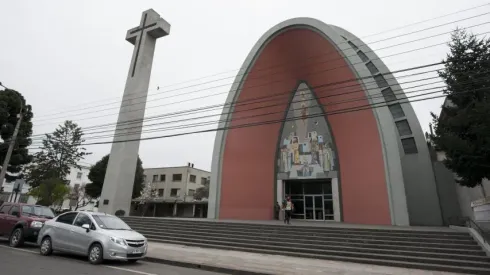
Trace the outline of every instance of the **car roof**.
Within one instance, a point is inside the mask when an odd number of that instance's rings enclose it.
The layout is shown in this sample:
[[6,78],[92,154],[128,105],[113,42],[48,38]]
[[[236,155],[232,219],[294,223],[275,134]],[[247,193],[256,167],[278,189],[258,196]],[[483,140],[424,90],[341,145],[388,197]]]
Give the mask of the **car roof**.
[[83,213],[94,216],[114,216],[112,215],[101,212],[97,212],[82,210],[78,211],[71,211],[74,212],[78,212]]
[[1,204],[0,205],[4,205],[7,204],[11,205],[28,206],[41,207],[45,207],[49,208],[51,207],[45,206],[34,204],[25,203],[11,202],[6,201]]

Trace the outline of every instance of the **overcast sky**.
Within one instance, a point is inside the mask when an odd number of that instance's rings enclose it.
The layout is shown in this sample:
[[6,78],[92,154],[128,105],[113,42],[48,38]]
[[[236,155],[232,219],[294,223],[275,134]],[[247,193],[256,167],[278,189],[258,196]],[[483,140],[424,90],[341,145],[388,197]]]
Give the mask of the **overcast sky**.
[[[449,32],[457,26],[466,27],[484,24],[470,29],[476,34],[490,31],[489,19],[490,5],[389,32],[384,31],[481,5],[487,2],[482,0],[463,1],[459,0],[423,0],[401,1],[386,0],[316,1],[259,0],[235,1],[224,0],[166,1],[96,1],[46,1],[0,1],[0,80],[5,86],[20,91],[34,108],[34,135],[51,132],[66,119],[70,119],[86,129],[87,142],[110,141],[113,128],[86,128],[95,125],[115,123],[129,67],[133,46],[125,40],[126,31],[138,25],[143,11],[152,8],[172,25],[170,35],[158,40],[154,59],[147,107],[145,116],[149,117],[165,113],[223,103],[237,70],[260,36],[277,23],[295,17],[311,17],[343,28],[363,39],[383,60],[392,71],[442,61],[448,48],[441,44],[449,39]],[[192,161],[198,169],[210,169],[215,132],[140,142],[140,154],[144,167],[180,166]],[[431,111],[439,113],[443,98],[413,103],[422,128],[427,132]],[[169,131],[158,129],[187,123],[145,127],[145,131],[157,129],[142,136],[146,137],[213,128],[215,125]],[[110,151],[110,144],[86,146],[93,154],[84,161],[94,163]],[[418,82],[413,81],[436,76],[432,74],[407,78],[406,73],[397,75],[399,82],[412,82],[401,86],[407,88],[436,81]],[[195,117],[195,115],[161,120],[149,121],[145,124],[168,122],[172,120]],[[40,138],[35,136],[33,148],[39,145]],[[218,110],[197,115],[219,114]],[[419,30],[438,25],[443,26],[423,31]],[[431,45],[437,45],[406,53],[402,53]],[[215,117],[199,120],[207,121],[219,119]]]

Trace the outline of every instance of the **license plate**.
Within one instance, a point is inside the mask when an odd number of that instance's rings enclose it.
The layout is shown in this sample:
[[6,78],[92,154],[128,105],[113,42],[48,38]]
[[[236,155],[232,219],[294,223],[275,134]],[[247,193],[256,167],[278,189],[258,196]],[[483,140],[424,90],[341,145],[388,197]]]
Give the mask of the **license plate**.
[[132,254],[139,254],[142,252],[139,250],[133,250]]

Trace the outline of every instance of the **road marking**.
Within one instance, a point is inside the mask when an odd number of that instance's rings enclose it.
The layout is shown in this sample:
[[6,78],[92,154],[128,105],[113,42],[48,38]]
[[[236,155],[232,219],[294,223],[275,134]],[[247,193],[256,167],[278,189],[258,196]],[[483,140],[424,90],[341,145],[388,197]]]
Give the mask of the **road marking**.
[[[110,268],[123,271],[139,274],[146,275],[156,275],[158,274],[140,271],[131,269],[118,267],[114,266],[104,265],[100,265],[107,268]],[[38,251],[28,250],[29,249],[16,248],[8,246],[0,245],[0,247],[8,249],[16,250],[18,251],[31,253],[36,254],[38,254]]]
[[141,271],[130,269],[124,268],[113,266],[103,265],[104,267],[120,270],[134,273],[146,275],[158,275],[154,273],[149,273]]
[[26,249],[16,248],[13,247],[0,245],[0,247],[6,248],[9,249],[17,250],[19,251],[32,253],[36,254],[39,252]]

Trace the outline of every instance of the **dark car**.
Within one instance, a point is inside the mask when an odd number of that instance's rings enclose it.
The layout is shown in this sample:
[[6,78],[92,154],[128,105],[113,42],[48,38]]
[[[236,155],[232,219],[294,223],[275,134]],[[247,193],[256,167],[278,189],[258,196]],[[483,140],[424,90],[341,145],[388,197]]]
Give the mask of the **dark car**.
[[18,247],[23,245],[24,241],[31,242],[36,242],[40,230],[43,226],[45,221],[51,219],[55,216],[52,210],[48,207],[29,204],[4,202],[0,207],[0,236],[9,236],[9,245],[13,247]]

